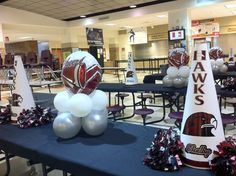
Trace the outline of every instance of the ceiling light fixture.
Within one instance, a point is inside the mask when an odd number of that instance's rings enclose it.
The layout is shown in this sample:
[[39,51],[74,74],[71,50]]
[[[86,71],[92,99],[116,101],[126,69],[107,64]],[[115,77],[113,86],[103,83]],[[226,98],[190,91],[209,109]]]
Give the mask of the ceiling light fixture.
[[131,26],[123,26],[126,28],[134,28]]
[[85,18],[86,16],[85,15],[81,15],[80,18]]
[[128,7],[132,8],[136,8],[138,6],[134,5],[131,5]]
[[166,15],[157,15],[158,18],[166,18],[168,16]]
[[117,25],[113,23],[109,23],[105,25],[112,26]]
[[19,39],[32,39],[32,37],[30,36],[26,36],[22,37],[19,37]]
[[225,6],[225,8],[236,8],[236,4],[228,4],[223,6]]

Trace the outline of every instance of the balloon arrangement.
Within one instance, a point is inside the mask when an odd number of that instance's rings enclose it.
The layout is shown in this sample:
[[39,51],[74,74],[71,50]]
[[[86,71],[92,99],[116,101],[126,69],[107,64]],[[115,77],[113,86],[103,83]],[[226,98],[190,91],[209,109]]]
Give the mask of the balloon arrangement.
[[95,136],[103,133],[107,127],[108,121],[108,112],[106,108],[108,103],[108,99],[105,93],[100,90],[96,90],[98,84],[101,80],[101,70],[100,66],[95,58],[90,54],[86,52],[81,51],[77,51],[68,56],[63,64],[62,71],[62,80],[67,90],[59,93],[55,96],[54,101],[54,107],[58,110],[58,114],[53,123],[53,127],[54,131],[57,136],[65,139],[74,137],[80,131],[81,127],[87,134]]
[[170,66],[167,70],[167,74],[163,79],[163,84],[167,87],[173,87],[180,88],[186,86],[187,86],[190,69],[187,65],[189,61],[189,56],[184,48],[176,48],[171,50],[170,49],[169,55],[168,62]]
[[212,47],[209,51],[209,53],[213,74],[220,73],[218,72],[222,73],[226,73],[228,71],[228,67],[225,63],[224,65],[223,53],[223,50],[221,48],[217,47]]

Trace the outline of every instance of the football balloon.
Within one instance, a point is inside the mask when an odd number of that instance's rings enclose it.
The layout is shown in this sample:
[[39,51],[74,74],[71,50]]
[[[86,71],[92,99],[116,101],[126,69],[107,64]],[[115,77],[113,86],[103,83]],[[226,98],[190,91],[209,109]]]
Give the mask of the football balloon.
[[90,94],[93,90],[97,88],[98,85],[101,80],[102,73],[101,68],[99,64],[95,58],[90,54],[87,52],[82,51],[78,51],[69,55],[66,59],[63,64],[62,71],[62,80],[66,88],[68,89],[75,94],[77,93],[81,93]]
[[223,56],[223,50],[221,48],[217,47],[212,47],[209,52],[210,59],[214,59],[215,60],[219,58],[222,58]]
[[189,61],[189,56],[187,52],[184,48],[174,48],[176,49],[172,49],[169,51],[169,55],[168,60],[169,65],[176,67],[180,68],[178,67],[182,66],[187,65]]

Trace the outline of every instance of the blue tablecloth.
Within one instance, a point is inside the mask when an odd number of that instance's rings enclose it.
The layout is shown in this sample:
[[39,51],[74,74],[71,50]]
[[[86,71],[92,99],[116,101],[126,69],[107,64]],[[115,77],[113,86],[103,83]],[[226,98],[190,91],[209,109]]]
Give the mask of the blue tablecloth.
[[142,164],[142,161],[146,152],[146,148],[150,146],[154,135],[157,129],[150,127],[124,123],[110,123],[107,129],[103,135],[96,137],[91,137],[80,131],[79,135],[72,139],[64,140],[56,137],[52,129],[52,125],[48,125],[36,128],[25,129],[21,129],[16,126],[10,125],[0,125],[0,148],[13,154],[46,164],[54,168],[66,171],[75,175],[84,175],[88,176],[93,175],[100,176],[109,175],[132,176],[138,176],[177,175],[181,176],[185,175],[198,176],[211,175],[211,171],[193,169],[188,167],[183,167],[179,171],[171,173],[153,170]]

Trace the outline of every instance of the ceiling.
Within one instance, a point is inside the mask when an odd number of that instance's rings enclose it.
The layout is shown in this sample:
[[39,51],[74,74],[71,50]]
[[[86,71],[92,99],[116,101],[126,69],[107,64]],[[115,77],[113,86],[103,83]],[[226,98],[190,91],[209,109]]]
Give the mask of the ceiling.
[[1,5],[28,11],[61,20],[69,21],[84,18],[80,16],[86,15],[86,17],[90,17],[108,13],[116,12],[124,10],[129,10],[131,5],[135,5],[138,7],[142,7],[150,5],[158,4],[175,0],[4,0],[0,1]]

